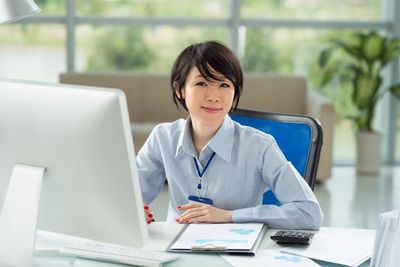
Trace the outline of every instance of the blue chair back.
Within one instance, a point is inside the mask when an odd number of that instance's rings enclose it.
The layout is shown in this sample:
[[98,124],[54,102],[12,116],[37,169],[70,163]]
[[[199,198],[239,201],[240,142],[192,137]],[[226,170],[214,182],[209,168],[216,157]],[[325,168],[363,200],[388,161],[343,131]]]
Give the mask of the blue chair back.
[[[242,125],[250,126],[262,131],[273,136],[285,156],[294,166],[303,177],[313,190],[317,171],[320,153],[322,145],[322,129],[320,123],[315,119],[309,116],[301,115],[284,114],[263,112],[239,109],[230,117]],[[271,190],[263,194],[263,204],[268,204],[281,205]]]

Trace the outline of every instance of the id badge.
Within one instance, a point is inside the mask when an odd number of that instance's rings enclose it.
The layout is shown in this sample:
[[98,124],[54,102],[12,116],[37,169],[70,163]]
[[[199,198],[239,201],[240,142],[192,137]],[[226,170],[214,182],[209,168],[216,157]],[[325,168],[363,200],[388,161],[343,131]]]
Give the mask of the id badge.
[[207,205],[211,205],[213,204],[213,200],[209,198],[195,196],[193,195],[189,195],[188,199],[190,202],[194,202],[201,203]]

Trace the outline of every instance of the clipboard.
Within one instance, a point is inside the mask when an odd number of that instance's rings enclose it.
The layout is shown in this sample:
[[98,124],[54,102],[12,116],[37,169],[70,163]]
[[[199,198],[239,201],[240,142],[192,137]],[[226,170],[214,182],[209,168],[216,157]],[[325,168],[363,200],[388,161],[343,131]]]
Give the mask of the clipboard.
[[[187,224],[182,229],[175,237],[166,249],[167,252],[180,253],[213,253],[236,254],[254,256],[268,228],[266,224],[247,224],[243,223],[239,224],[234,224]],[[181,239],[186,237],[187,231],[191,231],[190,227],[204,228],[206,230],[212,227],[213,229],[218,228],[229,231],[233,231],[232,229],[242,230],[244,234],[248,231],[254,231],[246,229],[248,227],[254,227],[258,229],[253,234],[252,238],[245,247],[244,247],[239,244],[232,244],[227,245],[217,241],[218,239],[212,240],[212,232],[210,235],[210,242],[199,243],[182,241]],[[232,241],[238,240],[237,243],[241,240],[246,238],[240,237]],[[203,234],[198,238],[203,238],[207,234]],[[175,245],[179,242],[181,243],[177,246]],[[192,234],[196,235],[196,231]],[[193,238],[197,238],[194,235]]]

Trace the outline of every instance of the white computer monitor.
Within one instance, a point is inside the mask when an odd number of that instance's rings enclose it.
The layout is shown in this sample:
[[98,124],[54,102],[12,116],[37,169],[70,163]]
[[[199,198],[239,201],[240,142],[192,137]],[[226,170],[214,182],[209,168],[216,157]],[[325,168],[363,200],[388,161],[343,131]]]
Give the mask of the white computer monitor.
[[120,90],[0,79],[0,204],[2,208],[0,216],[0,266],[5,254],[15,254],[8,260],[12,262],[24,257],[29,261],[32,255],[21,255],[25,252],[33,249],[36,229],[42,229],[104,242],[136,247],[142,247],[148,238],[148,232],[143,210],[143,204],[136,167],[135,156],[125,95]]

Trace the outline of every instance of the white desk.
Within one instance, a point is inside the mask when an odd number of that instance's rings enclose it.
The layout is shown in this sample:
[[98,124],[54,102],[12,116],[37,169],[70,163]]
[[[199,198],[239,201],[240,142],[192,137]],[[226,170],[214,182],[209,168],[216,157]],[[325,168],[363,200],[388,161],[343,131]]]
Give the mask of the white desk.
[[[157,222],[149,225],[150,239],[149,243],[145,247],[145,249],[158,250],[163,251],[180,230],[184,226],[174,223]],[[209,266],[232,266],[223,259],[223,258],[216,254],[201,254],[181,253],[181,258],[177,260],[163,265],[166,267],[172,266],[176,267],[191,266],[195,267],[198,266],[204,267]],[[60,267],[73,266],[74,261],[74,257],[62,257],[36,256],[34,262],[34,266],[39,267]],[[260,246],[261,249],[271,249],[276,248],[279,246],[268,237],[277,230],[268,230]],[[318,261],[316,262],[322,266],[331,267],[342,266]],[[121,265],[114,265],[92,262],[97,266],[101,267],[118,266],[123,266]],[[43,242],[42,238],[38,237],[37,243],[39,244]],[[369,266],[369,261],[361,265],[363,267]]]

